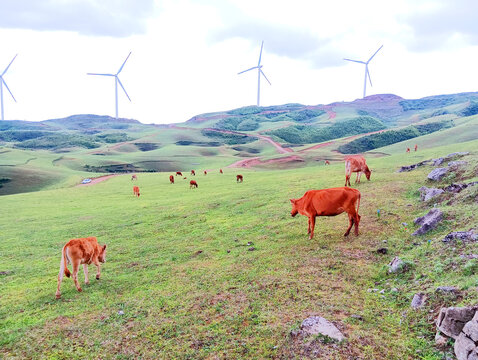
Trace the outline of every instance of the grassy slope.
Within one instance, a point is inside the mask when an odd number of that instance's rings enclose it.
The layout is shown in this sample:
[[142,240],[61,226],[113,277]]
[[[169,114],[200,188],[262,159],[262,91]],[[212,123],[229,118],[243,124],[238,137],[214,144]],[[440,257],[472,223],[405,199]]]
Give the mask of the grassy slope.
[[[129,176],[120,176],[91,187],[71,188],[2,197],[0,224],[0,271],[10,272],[0,276],[0,353],[9,358],[137,358],[140,354],[147,358],[291,358],[302,347],[287,335],[308,315],[320,315],[336,322],[349,338],[343,345],[328,345],[315,341],[322,358],[346,358],[356,356],[366,359],[441,359],[432,345],[434,333],[427,311],[446,301],[438,298],[419,313],[411,312],[409,306],[412,294],[439,285],[454,285],[464,290],[463,303],[475,303],[478,297],[471,287],[478,285],[475,271],[465,277],[460,252],[469,253],[476,249],[459,245],[452,250],[437,240],[428,245],[412,246],[418,240],[409,236],[414,229],[406,229],[401,225],[426,212],[426,207],[418,201],[417,188],[424,184],[428,169],[422,168],[411,173],[395,174],[396,167],[460,150],[478,151],[476,141],[411,153],[405,160],[403,154],[368,161],[373,170],[372,181],[361,183],[361,236],[342,238],[347,222],[345,215],[318,219],[315,239],[307,241],[305,217],[290,218],[289,198],[301,196],[307,189],[343,186],[343,164],[279,171],[243,172],[244,184],[235,184],[234,172],[196,176],[199,189],[190,191],[186,180],[178,179],[176,184],[170,186],[167,173],[139,174],[140,199],[132,197]],[[110,247],[101,280],[84,287],[83,293],[77,293],[70,278],[64,280],[60,302],[54,299],[61,246],[70,238],[94,235]],[[425,238],[439,239],[452,229],[463,230],[476,222],[476,203],[445,207],[446,223]],[[385,265],[395,254],[415,262],[414,271],[398,276],[386,275]],[[373,250],[382,246],[385,239],[390,252],[387,256],[376,255]],[[373,287],[386,289],[384,296],[366,291]],[[352,318],[352,314],[362,315],[363,322]],[[377,207],[382,210],[381,219],[376,218]],[[390,293],[390,287],[398,287],[399,293]],[[256,251],[247,251],[251,241]]]

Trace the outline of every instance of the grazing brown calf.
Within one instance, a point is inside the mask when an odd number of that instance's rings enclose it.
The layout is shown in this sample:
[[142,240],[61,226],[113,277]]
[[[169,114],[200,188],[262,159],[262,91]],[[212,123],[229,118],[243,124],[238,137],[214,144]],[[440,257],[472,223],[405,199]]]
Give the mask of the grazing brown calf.
[[418,147],[416,143],[414,147],[415,152],[416,152]]
[[105,263],[106,259],[106,245],[100,246],[97,241],[96,237],[88,237],[86,238],[72,239],[63,247],[57,286],[56,296],[57,300],[61,298],[60,288],[63,277],[64,274],[69,278],[71,274],[67,267],[68,262],[73,265],[72,276],[76,287],[79,292],[83,291],[78,281],[78,272],[80,264],[83,264],[83,268],[85,277],[85,284],[89,284],[88,273],[88,265],[92,263],[97,267],[96,279],[100,280],[100,263]]
[[178,171],[177,173],[176,171],[176,176],[179,176],[177,175],[182,176],[182,173]]
[[133,189],[133,194],[138,197],[140,196],[140,191],[138,186],[134,186]]
[[174,184],[174,176],[172,175],[170,175],[169,178],[171,184]]
[[137,175],[132,175],[131,180],[134,181],[132,180],[137,180]]
[[360,183],[360,177],[363,172],[366,176],[367,180],[370,180],[371,171],[366,164],[365,158],[362,156],[355,156],[351,157],[347,157],[345,161],[345,175],[346,179],[345,182],[345,186],[351,186],[350,179],[352,172],[356,172],[357,176],[355,182],[356,183]]
[[243,182],[243,176],[239,174],[237,175],[236,176],[236,182]]
[[207,171],[205,169],[204,171],[204,175],[207,175]]
[[406,153],[410,153],[410,148],[407,147],[406,152]]
[[315,224],[315,218],[318,216],[335,216],[344,212],[348,212],[349,222],[349,227],[343,236],[348,236],[353,225],[355,225],[355,235],[358,235],[358,230],[360,219],[358,212],[361,195],[358,190],[346,187],[333,188],[320,190],[310,190],[305,193],[301,199],[290,199],[292,206],[291,216],[294,217],[299,213],[308,217],[308,229],[309,239],[313,239]]
[[198,188],[198,185],[196,181],[195,180],[191,180],[190,183],[190,189],[195,188],[193,187]]
[[195,170],[191,170],[191,175],[195,176],[196,175]]
[[219,172],[221,173],[219,174],[223,174],[223,170],[221,168]]
[[325,165],[330,165],[330,162],[327,160],[325,160]]

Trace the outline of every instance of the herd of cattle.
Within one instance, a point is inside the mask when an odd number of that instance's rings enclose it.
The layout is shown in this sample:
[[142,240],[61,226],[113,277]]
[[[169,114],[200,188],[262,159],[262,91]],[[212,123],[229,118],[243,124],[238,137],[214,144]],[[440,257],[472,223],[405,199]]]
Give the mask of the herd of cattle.
[[[369,181],[371,173],[363,156],[358,155],[345,158],[345,186],[343,187],[307,191],[300,199],[290,199],[292,206],[291,217],[301,214],[308,217],[308,229],[309,239],[313,239],[316,216],[335,216],[347,211],[349,219],[349,225],[344,236],[348,236],[353,225],[356,237],[359,233],[360,216],[358,213],[361,195],[358,190],[349,188],[351,173],[357,173],[355,183],[360,183],[360,177],[363,172]],[[57,299],[61,298],[60,287],[64,274],[68,277],[72,276],[77,290],[82,291],[78,281],[79,264],[83,264],[85,279],[85,284],[89,284],[88,275],[88,265],[92,263],[97,267],[96,279],[100,280],[100,263],[106,262],[106,245],[100,246],[95,237],[71,239],[64,247],[63,246],[56,295]],[[139,186],[133,186],[133,192],[135,196],[140,197]],[[190,188],[198,187],[197,181],[191,179]],[[243,176],[239,174],[235,176],[237,182],[243,182]],[[68,262],[74,267],[71,274],[67,267]],[[174,178],[173,174],[169,178],[171,184],[174,184]],[[177,171],[175,176],[184,176],[181,172]],[[137,180],[137,176],[133,175],[131,180]],[[191,175],[195,176],[195,171],[191,169]],[[208,175],[206,170],[203,175]],[[219,173],[223,173],[222,168]]]

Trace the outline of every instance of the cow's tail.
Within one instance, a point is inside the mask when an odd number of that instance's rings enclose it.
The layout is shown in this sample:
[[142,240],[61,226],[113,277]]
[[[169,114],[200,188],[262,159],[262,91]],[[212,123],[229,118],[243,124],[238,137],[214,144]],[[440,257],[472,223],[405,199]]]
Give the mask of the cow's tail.
[[70,277],[71,274],[68,268],[67,267],[68,259],[67,261],[66,249],[66,245],[65,245],[62,250],[62,256],[60,266],[60,275],[63,271],[67,277]]
[[358,195],[357,210],[356,209],[357,213],[358,214],[360,204],[361,194],[359,191]]

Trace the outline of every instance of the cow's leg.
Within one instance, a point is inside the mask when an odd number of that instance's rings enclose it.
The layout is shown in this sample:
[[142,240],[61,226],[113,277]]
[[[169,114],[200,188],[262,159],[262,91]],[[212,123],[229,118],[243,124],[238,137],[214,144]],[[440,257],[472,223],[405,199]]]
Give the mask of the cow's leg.
[[85,284],[89,284],[88,273],[88,266],[87,264],[83,264],[83,267],[85,279]]
[[362,173],[358,172],[357,171],[355,183],[359,183],[360,181],[360,174]]
[[357,213],[356,212],[354,221],[355,229],[354,227],[355,235],[358,236],[359,234],[359,228],[358,230],[359,226],[360,218],[361,218],[359,214]]
[[354,223],[354,216],[352,214],[348,214],[349,220],[349,227],[348,227],[346,232],[345,232],[344,236],[348,236],[352,227]]
[[72,262],[73,267],[72,276],[76,287],[79,292],[83,291],[82,290],[80,285],[78,281],[78,276],[79,266],[80,264],[76,262]]
[[310,231],[311,229],[309,239],[310,240],[312,239],[314,235],[315,223],[315,216],[311,216],[309,219],[310,223]]
[[346,175],[346,179],[344,187],[345,185],[346,187],[348,183],[348,186],[351,186],[350,181],[350,175]]
[[60,299],[61,295],[60,290],[60,288],[64,273],[64,269],[62,268],[60,268],[60,271],[58,275],[58,281],[57,285],[56,298],[59,299]]
[[96,279],[99,280],[100,280],[100,274],[101,276],[100,269],[100,265],[99,261],[97,261],[94,263],[97,268]]
[[312,233],[311,232],[311,221],[309,217],[308,219],[308,234]]

